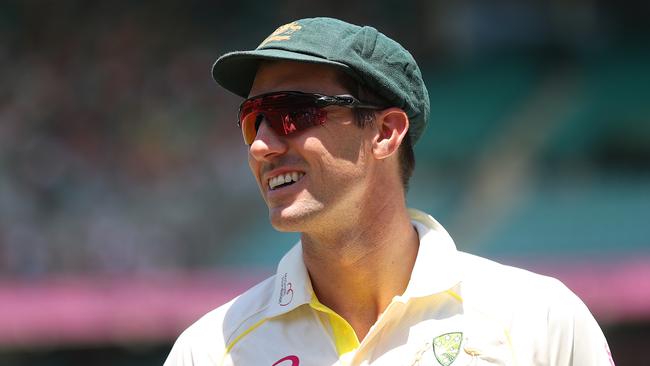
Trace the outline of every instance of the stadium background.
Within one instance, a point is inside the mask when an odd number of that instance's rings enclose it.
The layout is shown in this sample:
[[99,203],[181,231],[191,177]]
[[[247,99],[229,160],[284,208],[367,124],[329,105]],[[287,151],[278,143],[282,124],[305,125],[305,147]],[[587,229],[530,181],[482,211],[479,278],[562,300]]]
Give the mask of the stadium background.
[[0,3],[0,365],[160,365],[179,332],[204,313],[272,272],[274,264],[298,237],[274,232],[267,221],[265,208],[246,166],[246,148],[234,123],[238,99],[217,87],[210,78],[210,66],[221,52],[253,47],[277,26],[302,16],[331,15],[359,24],[371,24],[403,43],[419,61],[432,97],[431,125],[416,150],[417,166],[408,198],[410,206],[429,211],[447,227],[461,249],[559,277],[586,301],[605,330],[618,365],[643,365],[650,336],[650,65],[648,3],[605,0],[540,1],[376,1],[337,2],[173,1],[112,2],[11,0]]

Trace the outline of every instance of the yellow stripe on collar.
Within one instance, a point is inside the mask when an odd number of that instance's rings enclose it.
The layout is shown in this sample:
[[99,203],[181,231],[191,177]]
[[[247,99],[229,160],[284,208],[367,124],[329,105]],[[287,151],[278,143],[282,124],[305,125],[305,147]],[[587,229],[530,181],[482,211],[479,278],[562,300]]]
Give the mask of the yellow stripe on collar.
[[343,318],[338,314],[326,306],[319,302],[315,295],[311,298],[310,306],[314,309],[328,315],[334,338],[335,344],[339,357],[345,354],[355,350],[359,347],[360,343],[352,326]]

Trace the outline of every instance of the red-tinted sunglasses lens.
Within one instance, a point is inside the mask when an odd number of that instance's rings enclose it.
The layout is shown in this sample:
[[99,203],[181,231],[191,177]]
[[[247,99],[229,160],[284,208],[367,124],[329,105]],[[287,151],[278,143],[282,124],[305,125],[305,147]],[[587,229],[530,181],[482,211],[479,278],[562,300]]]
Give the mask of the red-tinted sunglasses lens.
[[316,105],[316,97],[309,95],[277,93],[253,98],[247,100],[240,106],[239,121],[245,143],[249,146],[254,141],[260,125],[265,120],[277,135],[284,136],[301,131],[314,126],[321,125],[325,122],[326,112]]

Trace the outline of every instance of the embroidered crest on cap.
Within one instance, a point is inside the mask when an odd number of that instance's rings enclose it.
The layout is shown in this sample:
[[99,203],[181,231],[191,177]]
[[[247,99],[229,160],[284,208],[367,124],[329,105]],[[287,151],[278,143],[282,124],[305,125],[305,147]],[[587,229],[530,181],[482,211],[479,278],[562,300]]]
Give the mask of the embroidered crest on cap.
[[453,332],[440,335],[433,340],[433,351],[436,358],[439,363],[444,366],[449,366],[454,362],[459,352],[463,337],[461,332]]
[[262,47],[267,43],[273,41],[282,41],[290,39],[291,35],[302,28],[297,22],[293,22],[281,26],[277,28],[274,32],[261,42],[258,48]]

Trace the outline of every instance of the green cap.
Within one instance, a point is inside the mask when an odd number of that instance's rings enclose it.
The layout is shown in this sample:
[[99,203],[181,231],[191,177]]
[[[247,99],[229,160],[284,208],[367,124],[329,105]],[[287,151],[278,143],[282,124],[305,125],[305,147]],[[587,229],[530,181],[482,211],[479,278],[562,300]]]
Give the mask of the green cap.
[[244,98],[248,97],[260,60],[278,60],[295,61],[330,65],[340,69],[395,106],[404,110],[410,118],[410,135],[414,144],[420,138],[427,124],[430,107],[428,93],[419,68],[411,54],[398,43],[372,27],[366,26],[362,27],[332,18],[319,17],[298,20],[280,27],[270,35],[254,50],[230,52],[219,57],[213,66],[212,73],[214,79],[226,89]]

